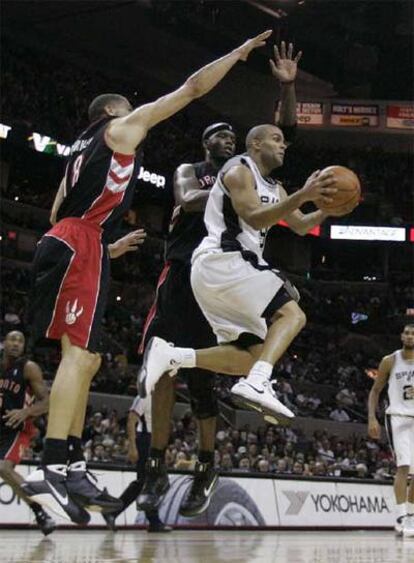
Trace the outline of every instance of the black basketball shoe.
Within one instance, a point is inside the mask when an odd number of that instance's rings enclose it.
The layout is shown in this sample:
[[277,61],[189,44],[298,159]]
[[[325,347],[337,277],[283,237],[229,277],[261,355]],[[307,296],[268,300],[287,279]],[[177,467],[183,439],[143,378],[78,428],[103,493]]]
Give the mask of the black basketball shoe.
[[202,513],[208,508],[212,495],[216,487],[218,480],[218,473],[214,468],[211,463],[205,463],[197,462],[195,468],[191,487],[189,493],[180,507],[179,512],[183,517],[193,517]]
[[66,466],[62,465],[48,465],[40,468],[30,474],[22,484],[22,488],[26,494],[32,501],[48,508],[56,514],[77,524],[86,524],[90,521],[90,516],[87,511],[76,503],[69,493],[66,484]]
[[44,535],[46,536],[52,533],[56,528],[56,522],[42,509],[38,509],[35,514],[35,518],[38,525]]
[[165,465],[157,458],[148,458],[146,464],[146,469],[144,482],[137,502],[139,509],[148,512],[157,510],[161,502],[162,498],[166,493],[170,487],[168,475]]
[[123,504],[121,500],[110,495],[106,488],[99,489],[96,477],[86,468],[86,462],[80,461],[70,465],[67,476],[66,486],[71,497],[80,505],[89,511],[102,512],[114,512],[122,510]]
[[116,520],[119,514],[119,512],[104,512],[103,511],[102,516],[108,528],[114,532],[116,532],[117,531]]

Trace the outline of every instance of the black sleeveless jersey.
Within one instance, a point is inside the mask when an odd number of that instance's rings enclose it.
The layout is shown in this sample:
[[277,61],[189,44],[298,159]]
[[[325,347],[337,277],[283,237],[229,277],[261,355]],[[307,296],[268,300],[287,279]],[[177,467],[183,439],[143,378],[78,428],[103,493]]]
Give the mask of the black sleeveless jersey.
[[[207,234],[206,228],[204,222],[204,211],[194,212],[186,212],[178,205],[174,210],[166,248],[166,259],[170,261],[178,261],[186,263],[190,263],[192,254],[201,241]],[[193,164],[195,174],[199,182],[200,189],[210,190],[215,183],[217,174],[219,169],[209,162],[204,161]]]
[[85,219],[103,228],[105,240],[109,238],[132,203],[134,189],[140,164],[139,159],[136,155],[124,155],[113,151],[106,145],[104,137],[106,128],[111,118],[103,118],[89,126],[72,145],[69,159],[66,167],[65,178],[65,197],[57,213],[57,221],[69,217],[77,217]]
[[27,362],[27,357],[20,357],[5,367],[3,359],[1,357],[0,388],[0,433],[15,432],[21,430],[24,425],[23,423],[21,427],[12,429],[4,425],[3,417],[7,411],[15,409],[22,409],[30,403],[31,391],[30,387],[24,377],[24,368]]

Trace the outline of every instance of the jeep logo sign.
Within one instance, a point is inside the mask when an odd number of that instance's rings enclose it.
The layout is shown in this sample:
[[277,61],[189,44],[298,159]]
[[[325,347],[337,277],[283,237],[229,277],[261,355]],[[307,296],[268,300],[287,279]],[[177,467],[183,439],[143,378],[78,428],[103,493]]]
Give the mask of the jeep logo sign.
[[150,183],[159,188],[164,189],[166,182],[166,177],[146,170],[142,165],[139,171],[138,180],[148,183]]

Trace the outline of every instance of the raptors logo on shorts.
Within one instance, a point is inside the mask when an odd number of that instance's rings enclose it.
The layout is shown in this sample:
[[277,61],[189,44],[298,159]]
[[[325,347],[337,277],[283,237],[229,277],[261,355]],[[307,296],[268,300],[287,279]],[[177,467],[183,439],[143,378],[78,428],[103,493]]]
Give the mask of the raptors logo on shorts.
[[30,317],[32,328],[32,337],[34,341],[43,336],[53,339],[60,339],[66,333],[72,343],[95,353],[99,346],[101,323],[106,304],[110,271],[106,242],[131,204],[137,173],[140,162],[134,155],[125,155],[113,152],[105,143],[105,130],[111,118],[104,118],[91,125],[72,146],[64,180],[64,198],[57,215],[58,223],[45,234],[38,245],[33,266],[34,281],[30,305]]

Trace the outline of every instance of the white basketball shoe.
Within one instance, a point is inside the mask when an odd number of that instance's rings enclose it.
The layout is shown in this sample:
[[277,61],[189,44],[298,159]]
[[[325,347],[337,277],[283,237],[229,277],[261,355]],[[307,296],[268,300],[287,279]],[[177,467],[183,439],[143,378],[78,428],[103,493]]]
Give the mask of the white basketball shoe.
[[143,398],[151,394],[156,384],[163,374],[167,373],[171,376],[175,376],[181,364],[180,357],[173,345],[158,337],[152,337],[145,350],[143,358],[143,363],[138,373],[137,380],[137,386],[139,395]]
[[414,537],[414,515],[410,514],[411,515],[407,515],[405,519],[404,518],[402,533],[404,537]]
[[265,416],[267,421],[273,423],[286,424],[289,420],[294,418],[294,413],[281,403],[277,398],[272,382],[264,378],[261,382],[256,378],[251,384],[248,377],[247,379],[242,379],[231,388],[231,396],[235,402],[242,406],[261,412]]

